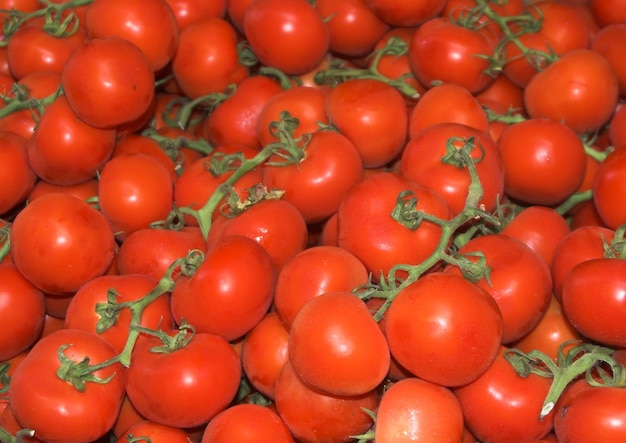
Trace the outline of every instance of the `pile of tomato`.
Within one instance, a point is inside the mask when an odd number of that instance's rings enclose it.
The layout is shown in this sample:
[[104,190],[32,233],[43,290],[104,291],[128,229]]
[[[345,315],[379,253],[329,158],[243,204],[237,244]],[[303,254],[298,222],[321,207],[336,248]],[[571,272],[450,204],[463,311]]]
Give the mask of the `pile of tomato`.
[[0,226],[0,441],[60,443],[123,442],[179,443],[287,442],[574,443],[626,441],[626,105],[626,1],[611,0],[0,0]]

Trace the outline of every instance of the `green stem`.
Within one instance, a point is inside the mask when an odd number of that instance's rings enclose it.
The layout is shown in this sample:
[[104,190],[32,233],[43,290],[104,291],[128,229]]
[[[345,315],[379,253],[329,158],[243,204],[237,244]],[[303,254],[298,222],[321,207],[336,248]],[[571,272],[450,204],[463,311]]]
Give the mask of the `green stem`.
[[37,109],[41,115],[45,107],[51,104],[58,97],[64,93],[61,85],[56,91],[48,96],[41,99],[36,99],[25,97],[19,95],[15,98],[8,97],[0,94],[0,99],[4,101],[5,106],[0,109],[0,119],[15,112],[25,109]]
[[568,213],[571,209],[575,207],[579,204],[592,199],[593,195],[592,190],[577,192],[572,195],[566,200],[554,209],[560,214],[564,215]]

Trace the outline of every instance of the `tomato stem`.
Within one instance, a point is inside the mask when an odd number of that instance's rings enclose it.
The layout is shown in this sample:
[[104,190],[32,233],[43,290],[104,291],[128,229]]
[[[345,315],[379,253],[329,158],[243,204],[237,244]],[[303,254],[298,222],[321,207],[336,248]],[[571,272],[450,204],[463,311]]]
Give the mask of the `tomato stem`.
[[562,215],[567,214],[571,209],[575,207],[579,204],[592,199],[593,197],[592,190],[587,190],[579,192],[573,194],[558,206],[555,209],[555,211]]
[[15,93],[15,97],[0,94],[0,100],[4,101],[4,106],[0,110],[0,119],[20,110],[29,109],[34,112],[36,111],[39,117],[43,114],[45,107],[51,104],[58,97],[63,94],[63,90],[61,86],[53,93],[46,97],[39,99],[30,98],[21,86],[22,85],[15,84],[11,90]]

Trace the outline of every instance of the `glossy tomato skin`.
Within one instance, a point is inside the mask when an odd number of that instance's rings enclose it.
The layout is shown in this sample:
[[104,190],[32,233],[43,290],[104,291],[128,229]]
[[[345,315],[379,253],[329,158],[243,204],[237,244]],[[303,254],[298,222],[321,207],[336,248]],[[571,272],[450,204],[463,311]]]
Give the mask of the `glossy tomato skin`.
[[[178,428],[189,428],[205,424],[218,413],[225,409],[235,396],[240,381],[241,371],[240,360],[231,345],[223,338],[215,334],[203,333],[196,333],[184,347],[168,352],[151,352],[152,347],[163,345],[159,338],[151,338],[137,345],[133,351],[131,366],[127,369],[126,391],[132,403],[140,414],[155,422]],[[163,379],[169,382],[162,383]]]
[[385,316],[385,331],[392,355],[400,365],[421,379],[445,386],[459,386],[473,381],[486,371],[498,352],[502,338],[502,317],[494,300],[487,292],[460,276],[437,272],[433,272],[422,277],[401,291],[392,302]]
[[74,112],[87,124],[101,128],[112,128],[137,120],[148,110],[154,99],[154,75],[150,62],[143,52],[129,41],[118,37],[102,37],[88,40],[73,52],[64,65],[62,73],[62,81],[65,95]]
[[288,74],[295,75],[302,74],[313,69],[322,61],[330,46],[330,33],[322,17],[316,9],[305,0],[254,0],[249,5],[244,16],[243,25],[244,33],[254,52],[263,65],[274,67]]
[[190,24],[205,17],[211,17],[224,18],[228,7],[226,0],[213,0],[209,1],[197,0],[166,0],[173,11],[177,21],[179,31],[181,31]]
[[46,293],[61,295],[74,292],[84,284],[96,277],[105,273],[113,261],[116,244],[111,228],[103,215],[87,203],[67,194],[56,193],[41,197],[25,207],[16,217],[11,227],[11,255],[19,271],[37,287]]
[[137,438],[147,438],[153,443],[188,443],[189,441],[188,435],[184,430],[177,428],[153,422],[149,420],[144,420],[132,425],[132,426],[125,430],[118,440],[121,443],[129,443],[133,441]]
[[600,29],[593,39],[591,44],[591,48],[604,56],[613,68],[618,78],[620,95],[622,97],[626,96],[626,64],[621,54],[620,50],[626,42],[626,23],[616,23],[604,27]]
[[383,20],[393,26],[400,27],[410,27],[419,25],[431,18],[435,17],[441,12],[444,7],[446,2],[442,0],[432,0],[416,2],[409,0],[404,0],[392,2],[384,0],[366,0],[369,7]]
[[27,141],[22,136],[6,131],[0,131],[0,175],[0,215],[4,214],[8,212],[24,202],[34,187],[37,180],[37,175],[33,170],[28,159]]
[[626,175],[626,149],[616,149],[610,153],[600,164],[595,176],[592,187],[593,191],[593,200],[596,208],[603,222],[612,229],[616,229],[626,222],[626,212],[621,202],[625,196],[622,181]]
[[11,407],[17,420],[23,427],[33,429],[43,441],[77,443],[96,440],[106,434],[113,426],[121,405],[124,393],[125,368],[121,364],[116,363],[94,372],[95,376],[103,379],[112,378],[105,383],[101,384],[87,381],[84,391],[80,391],[71,384],[58,377],[56,371],[61,366],[58,358],[59,346],[71,345],[62,351],[66,358],[79,363],[88,356],[91,364],[97,364],[112,358],[117,354],[114,348],[103,339],[94,334],[82,331],[67,329],[61,329],[40,340],[29,352],[28,356],[17,367],[12,378],[9,399]]
[[375,432],[375,440],[379,443],[407,443],[417,441],[460,442],[463,434],[463,416],[460,404],[454,394],[449,389],[413,376],[396,382],[386,389],[381,399],[377,412]]

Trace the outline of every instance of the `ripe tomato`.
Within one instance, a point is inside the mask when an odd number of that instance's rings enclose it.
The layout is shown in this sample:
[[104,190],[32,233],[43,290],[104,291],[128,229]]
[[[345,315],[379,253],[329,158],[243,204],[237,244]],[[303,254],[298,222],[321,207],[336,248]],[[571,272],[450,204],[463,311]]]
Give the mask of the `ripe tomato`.
[[593,183],[593,199],[596,208],[603,222],[610,228],[616,229],[626,222],[626,211],[621,203],[625,196],[623,182],[626,176],[626,149],[616,149],[609,154],[600,164],[595,176]]
[[523,109],[523,89],[514,83],[505,75],[503,74],[497,76],[493,83],[475,96],[478,102],[489,107],[493,108],[495,103],[499,104],[504,111],[511,110],[515,110],[519,111]]
[[473,140],[474,146],[469,154],[472,159],[482,159],[474,164],[483,190],[483,196],[480,202],[488,213],[495,209],[504,192],[504,170],[501,157],[496,145],[489,134],[459,123],[441,123],[428,127],[412,137],[405,147],[401,159],[400,167],[402,175],[407,179],[424,186],[428,186],[442,195],[448,203],[453,215],[460,213],[465,206],[471,180],[470,174],[466,167],[458,167],[452,164],[444,164],[441,158],[448,154],[447,147],[450,142],[459,149],[466,143]]
[[252,49],[262,64],[267,66],[274,67],[290,75],[302,74],[313,69],[322,61],[329,49],[330,43],[330,34],[327,26],[319,12],[305,0],[254,0],[248,6],[243,20],[244,34]]
[[530,117],[547,117],[558,121],[562,121],[578,133],[583,133],[599,129],[603,125],[608,122],[617,104],[619,92],[618,79],[609,62],[599,53],[590,49],[580,49],[566,53],[544,70],[535,75],[525,89],[524,94],[525,107]]
[[137,46],[147,57],[154,71],[157,71],[166,66],[172,58],[176,50],[178,42],[178,26],[175,14],[166,0],[146,0],[138,1],[116,0],[95,0],[86,8],[84,26],[90,38],[96,38],[114,36],[124,38]]
[[159,142],[149,136],[141,135],[137,133],[128,133],[130,134],[118,135],[112,155],[114,157],[130,153],[142,153],[150,155],[160,161],[168,170],[173,181],[175,181],[178,177],[176,170],[177,165],[170,155]]
[[392,355],[401,366],[421,379],[445,386],[459,386],[475,380],[489,367],[498,352],[502,338],[503,326],[502,317],[495,301],[486,291],[460,276],[438,272],[434,272],[423,276],[400,292],[392,302],[385,316],[385,331]]
[[379,394],[376,389],[360,396],[335,396],[309,387],[300,380],[289,361],[283,367],[276,382],[276,392],[275,404],[279,414],[297,441],[311,443],[320,443],[330,441],[348,441],[351,436],[358,435],[364,432],[373,424],[371,418],[363,409],[374,411],[379,404]]
[[220,413],[211,420],[203,432],[201,443],[226,443],[237,442],[260,443],[268,441],[275,443],[294,443],[293,438],[287,426],[277,413],[267,407],[255,404],[239,404],[230,407]]
[[22,136],[6,131],[0,131],[0,215],[5,214],[24,202],[34,187],[37,180],[37,176],[33,170],[28,159],[27,142]]
[[189,443],[188,434],[184,430],[150,421],[151,420],[144,420],[134,424],[124,431],[117,441],[121,443],[131,443],[137,441],[137,439],[149,441],[152,443]]
[[548,57],[543,54],[550,54],[550,48],[547,38],[539,32],[526,32],[516,38],[523,47],[527,48],[528,54],[526,55],[518,45],[513,41],[506,42],[504,46],[504,65],[501,72],[514,84],[521,88],[525,88],[529,83],[538,71],[544,70],[549,63]]
[[111,224],[116,235],[122,240],[134,231],[148,227],[151,223],[166,219],[173,206],[173,184],[169,173],[160,161],[149,155],[140,153],[136,154],[131,153],[115,157],[105,164],[100,174],[98,200],[102,212]]
[[463,415],[459,402],[453,393],[448,389],[439,385],[417,378],[412,377],[398,381],[386,389],[381,399],[376,416],[375,439],[376,443],[407,443],[417,441],[460,442],[463,434]]
[[549,46],[555,54],[562,55],[568,52],[578,49],[585,49],[589,48],[591,40],[591,30],[585,17],[579,8],[567,2],[561,2],[541,1],[526,7],[526,11],[541,21],[541,27],[538,32],[546,39]]
[[191,23],[206,17],[225,18],[227,7],[229,2],[225,0],[166,0],[173,11],[176,17],[179,31],[181,31]]
[[622,145],[626,145],[626,106],[618,106],[615,111],[613,115],[609,124],[609,135],[610,141],[614,147],[621,147]]
[[584,177],[587,162],[584,146],[575,131],[562,122],[548,118],[533,118],[511,125],[502,132],[498,140],[498,147],[504,166],[504,190],[508,197],[530,204],[550,206],[558,204],[577,191]]
[[390,172],[381,172],[366,177],[347,192],[338,209],[338,245],[351,253],[361,260],[374,280],[378,280],[382,275],[387,275],[392,267],[398,264],[418,264],[430,257],[439,243],[442,230],[440,226],[425,220],[415,229],[410,229],[390,216],[397,203],[400,192],[411,191],[417,200],[417,209],[444,220],[450,218],[450,210],[443,197],[437,192]]
[[369,7],[383,20],[393,26],[398,27],[410,27],[419,25],[431,18],[436,16],[443,10],[446,0],[431,0],[416,2],[409,0],[395,1],[391,2],[387,0],[366,0]]
[[80,390],[57,375],[57,371],[61,366],[59,353],[72,362],[79,363],[88,358],[89,364],[94,365],[116,357],[116,351],[110,344],[95,334],[77,330],[61,329],[38,341],[25,358],[16,368],[11,380],[9,399],[12,410],[18,422],[25,428],[34,429],[38,438],[44,441],[61,441],[69,443],[78,443],[96,440],[106,434],[112,427],[118,414],[124,393],[125,368],[121,364],[116,363],[97,370],[92,374],[106,383],[85,382],[84,390]]
[[[171,308],[175,319],[180,325],[183,318],[199,332],[207,332],[217,334],[230,341],[240,338],[255,326],[265,315],[272,301],[275,277],[271,258],[262,246],[252,239],[238,235],[226,236],[207,250],[204,260],[191,277],[181,276],[177,279],[176,284],[171,296]],[[242,278],[242,270],[245,270],[245,278]]]
[[237,51],[237,36],[232,25],[224,19],[215,17],[206,17],[190,24],[180,32],[178,47],[186,50],[177,50],[172,59],[172,71],[179,87],[186,96],[193,99],[213,93],[223,93],[230,84],[238,84],[249,76],[248,69],[240,63]]
[[43,293],[28,281],[17,269],[14,264],[0,264],[0,320],[7,330],[11,330],[11,334],[4,334],[0,342],[0,362],[11,359],[27,349],[38,339],[43,327],[45,315],[45,307]]
[[597,22],[599,26],[603,27],[606,25],[614,23],[623,23],[626,19],[626,13],[623,8],[624,4],[624,0],[590,0],[589,4],[593,17]]
[[137,411],[146,418],[158,423],[179,428],[188,428],[203,425],[229,405],[237,392],[241,375],[241,363],[232,346],[223,338],[217,335],[208,333],[196,333],[184,343],[182,347],[154,352],[153,347],[163,346],[161,339],[157,337],[148,338],[134,348],[132,355],[132,363],[127,370],[126,379],[126,392]]
[[57,185],[51,184],[42,180],[37,181],[37,182],[28,196],[28,201],[31,202],[40,197],[52,193],[67,193],[80,199],[81,200],[85,201],[94,199],[97,195],[98,191],[98,179],[93,179],[74,185]]
[[40,197],[21,210],[13,221],[10,236],[12,258],[19,271],[33,284],[46,293],[61,295],[76,291],[85,283],[105,273],[112,262],[116,245],[111,227],[104,216],[90,205],[68,194],[57,193]]

